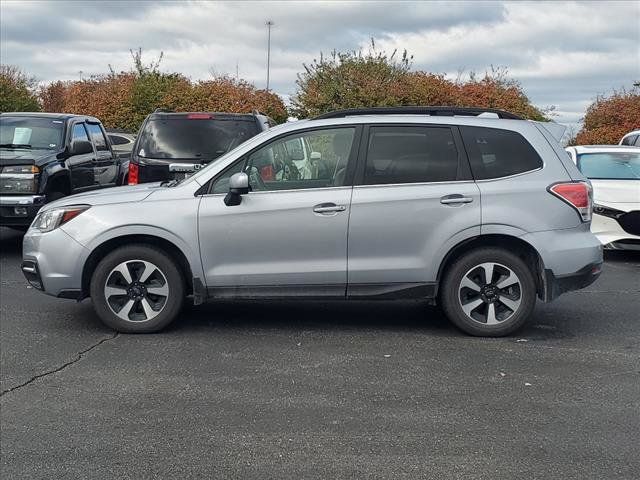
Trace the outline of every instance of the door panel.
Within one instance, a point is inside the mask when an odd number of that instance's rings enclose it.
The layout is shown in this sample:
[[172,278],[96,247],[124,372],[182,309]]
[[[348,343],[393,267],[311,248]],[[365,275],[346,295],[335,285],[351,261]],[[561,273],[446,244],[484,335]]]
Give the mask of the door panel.
[[404,125],[373,125],[366,129],[358,168],[357,185],[353,190],[349,228],[348,265],[348,295],[356,295],[374,285],[403,285],[417,286],[435,282],[440,262],[447,251],[461,240],[480,233],[481,212],[479,188],[469,177],[468,165],[457,129],[446,126],[410,124]]
[[[346,283],[347,229],[352,187],[335,187],[318,189],[252,192],[243,196],[241,204],[236,206],[225,206],[224,195],[207,195],[201,200],[199,214],[199,230],[201,254],[207,287],[221,289],[217,292],[224,297],[223,287],[235,287],[234,295],[260,296],[260,290],[268,296],[277,295],[279,287],[284,294],[344,295]],[[323,204],[336,204],[335,211],[313,211]]]
[[[349,286],[356,284],[409,282],[414,283],[435,282],[443,246],[457,241],[456,236],[464,230],[468,236],[480,234],[480,200],[479,189],[472,181],[437,184],[389,185],[381,186],[354,186],[349,227],[348,278]],[[445,200],[452,195],[460,195],[472,201],[467,203],[442,203],[441,199]]]

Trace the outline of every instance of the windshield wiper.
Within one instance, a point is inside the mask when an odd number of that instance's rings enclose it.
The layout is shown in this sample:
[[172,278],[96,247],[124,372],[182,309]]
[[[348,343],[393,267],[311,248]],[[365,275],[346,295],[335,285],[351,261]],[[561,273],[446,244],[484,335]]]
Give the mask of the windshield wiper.
[[17,144],[10,143],[6,144],[0,144],[0,148],[21,148],[30,149],[33,147],[29,144]]

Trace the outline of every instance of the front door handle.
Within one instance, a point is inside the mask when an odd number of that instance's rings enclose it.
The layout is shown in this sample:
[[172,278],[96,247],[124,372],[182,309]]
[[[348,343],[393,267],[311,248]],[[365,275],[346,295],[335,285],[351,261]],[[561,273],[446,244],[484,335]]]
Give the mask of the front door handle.
[[441,197],[440,202],[441,204],[448,205],[464,204],[473,202],[473,198],[469,197],[459,194],[454,194]]
[[314,206],[313,211],[316,213],[332,213],[341,212],[346,210],[346,206],[342,205],[337,205],[333,203],[322,203]]

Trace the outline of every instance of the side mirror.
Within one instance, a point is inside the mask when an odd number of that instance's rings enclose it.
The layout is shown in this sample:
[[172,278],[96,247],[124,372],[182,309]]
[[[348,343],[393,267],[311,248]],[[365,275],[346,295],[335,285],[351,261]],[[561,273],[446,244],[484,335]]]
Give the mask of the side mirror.
[[229,191],[225,197],[224,200],[225,205],[230,206],[235,206],[240,204],[242,195],[249,193],[249,178],[247,174],[243,172],[239,172],[232,175],[229,180]]
[[93,147],[90,141],[83,140],[76,140],[71,143],[69,150],[69,156],[88,154],[93,152]]

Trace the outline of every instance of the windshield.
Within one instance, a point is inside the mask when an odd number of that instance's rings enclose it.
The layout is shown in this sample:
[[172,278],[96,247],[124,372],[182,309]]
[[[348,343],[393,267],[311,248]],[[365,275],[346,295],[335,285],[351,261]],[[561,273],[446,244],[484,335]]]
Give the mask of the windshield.
[[585,176],[591,179],[604,179],[619,180],[640,179],[640,153],[628,152],[611,152],[607,153],[591,153],[578,155],[577,160],[578,167]]
[[32,117],[18,117],[2,116],[0,119],[0,144],[1,148],[22,148],[56,150],[61,148],[62,142],[64,121],[56,119]]
[[252,118],[242,119],[191,119],[184,117],[157,119],[148,121],[140,135],[136,153],[142,158],[167,159],[197,159],[206,162],[219,157],[255,135],[259,132],[258,126]]

